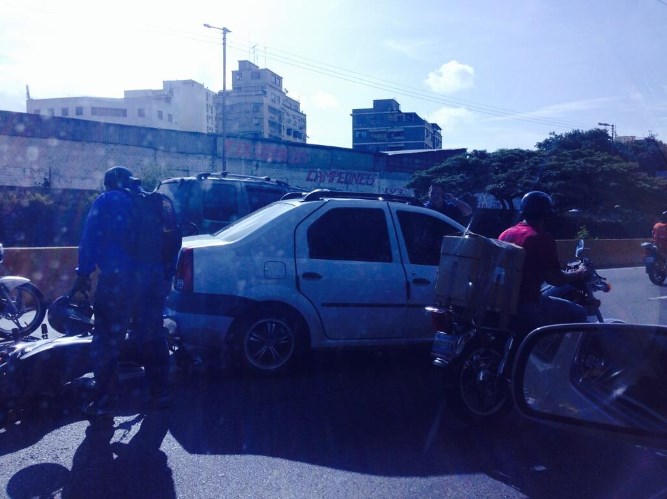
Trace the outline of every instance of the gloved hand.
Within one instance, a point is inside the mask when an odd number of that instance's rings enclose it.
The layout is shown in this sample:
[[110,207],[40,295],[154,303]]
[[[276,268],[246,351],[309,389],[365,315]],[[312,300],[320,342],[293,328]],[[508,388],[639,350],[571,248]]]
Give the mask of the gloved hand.
[[72,289],[73,294],[79,292],[86,293],[90,291],[91,287],[91,280],[89,276],[78,275],[76,280]]

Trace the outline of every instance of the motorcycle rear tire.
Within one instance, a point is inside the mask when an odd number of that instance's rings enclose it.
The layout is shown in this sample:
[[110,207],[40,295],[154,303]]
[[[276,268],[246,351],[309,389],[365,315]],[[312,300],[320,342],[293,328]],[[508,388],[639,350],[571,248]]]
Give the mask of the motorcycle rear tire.
[[654,264],[647,267],[647,271],[650,281],[654,284],[659,286],[662,285],[667,277],[667,271],[666,267],[665,262],[659,262]]
[[[34,284],[28,282],[17,287],[9,292],[13,302],[18,309],[18,314],[12,315],[11,308],[5,303],[0,314],[0,338],[5,339],[14,339],[13,329],[18,329],[19,340],[31,334],[38,329],[43,322],[46,314],[47,308],[43,294]],[[18,321],[18,325],[14,321]]]
[[509,412],[513,405],[508,381],[498,373],[498,367],[503,356],[504,346],[499,342],[488,344],[478,340],[472,340],[464,349],[460,356],[449,366],[449,382],[444,389],[448,405],[453,414],[463,421],[474,424],[487,424],[496,422]]

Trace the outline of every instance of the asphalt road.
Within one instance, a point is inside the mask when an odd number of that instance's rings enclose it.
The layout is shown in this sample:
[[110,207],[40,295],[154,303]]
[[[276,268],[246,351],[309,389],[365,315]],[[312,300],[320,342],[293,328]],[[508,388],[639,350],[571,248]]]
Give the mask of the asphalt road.
[[[427,349],[354,352],[335,352],[315,355],[301,373],[279,379],[248,378],[232,372],[209,372],[192,377],[175,377],[176,403],[172,409],[143,417],[140,403],[145,392],[140,379],[127,380],[121,414],[112,425],[91,425],[76,412],[78,392],[72,391],[33,419],[0,431],[0,497],[248,497],[285,498],[504,497],[622,497],[645,498],[667,496],[667,451],[604,435],[552,428],[514,413],[494,427],[480,428],[465,426],[450,414],[440,392],[441,372],[430,366]],[[651,285],[641,268],[600,270],[612,282],[613,290],[602,297],[604,314],[628,321],[667,324],[663,309],[667,289]]]

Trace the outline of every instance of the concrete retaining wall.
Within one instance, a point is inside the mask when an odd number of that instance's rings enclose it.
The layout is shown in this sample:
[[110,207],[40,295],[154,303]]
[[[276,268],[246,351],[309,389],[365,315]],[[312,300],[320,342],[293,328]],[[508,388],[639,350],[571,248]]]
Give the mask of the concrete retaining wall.
[[[644,252],[640,246],[641,243],[651,239],[586,239],[585,246],[590,249],[590,257],[597,268],[628,267],[643,265],[643,260]],[[580,240],[559,240],[557,242],[559,257],[562,263],[574,260],[575,254],[575,248]]]
[[[29,278],[42,291],[49,302],[70,290],[76,277],[75,270],[77,263],[78,251],[76,247],[5,248],[5,260],[0,266],[0,274],[5,275],[19,275]],[[647,239],[628,239],[626,240],[586,240],[586,246],[591,249],[590,255],[597,268],[643,266],[643,251],[639,245]],[[575,250],[578,240],[557,240],[560,261],[564,263],[574,259]],[[93,290],[97,275],[93,275]]]

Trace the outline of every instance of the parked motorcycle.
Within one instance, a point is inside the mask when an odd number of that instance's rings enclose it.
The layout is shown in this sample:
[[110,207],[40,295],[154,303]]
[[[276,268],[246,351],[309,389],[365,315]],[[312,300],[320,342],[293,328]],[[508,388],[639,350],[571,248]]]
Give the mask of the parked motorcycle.
[[[483,323],[479,324],[472,320],[459,307],[438,305],[426,308],[431,314],[435,334],[432,352],[434,366],[446,369],[445,394],[449,406],[454,414],[469,422],[487,422],[497,419],[512,408],[512,399],[509,387],[512,363],[520,342],[512,328],[512,318],[507,323],[507,327],[502,327],[497,314],[485,314]],[[545,286],[542,292],[569,300],[586,307],[591,322],[621,322],[614,319],[603,319],[600,309],[601,302],[593,295],[596,291],[608,292],[611,288],[606,279],[597,273],[581,240],[575,252],[577,260],[567,265],[571,270],[583,265],[590,269],[589,277],[585,282],[559,287]]]
[[[47,307],[42,293],[29,279],[19,276],[2,276],[0,280],[0,339],[20,339],[31,334],[39,328],[45,317]],[[4,261],[5,254],[2,244],[0,244],[0,263]]]
[[662,285],[667,277],[667,264],[665,255],[661,253],[657,245],[652,242],[645,242],[640,245],[645,250],[644,263],[648,276],[651,282],[656,285]]
[[[74,293],[70,292],[54,301],[49,307],[48,318],[50,326],[63,336],[49,339],[45,329],[41,339],[31,336],[0,344],[0,428],[12,421],[20,420],[26,411],[48,408],[70,387],[83,388],[82,396],[86,398],[86,389],[92,387],[93,361],[90,354],[94,327],[93,310],[85,293],[73,300]],[[141,376],[143,372],[140,356],[132,340],[130,329],[121,347],[120,358],[120,378],[126,380]],[[179,351],[178,338],[169,337],[171,352],[176,353],[180,366],[185,364],[184,351]]]

